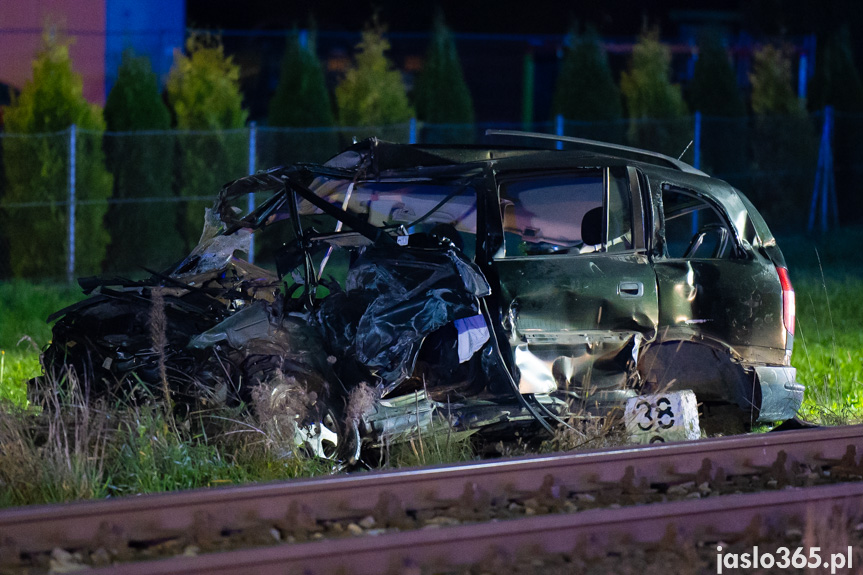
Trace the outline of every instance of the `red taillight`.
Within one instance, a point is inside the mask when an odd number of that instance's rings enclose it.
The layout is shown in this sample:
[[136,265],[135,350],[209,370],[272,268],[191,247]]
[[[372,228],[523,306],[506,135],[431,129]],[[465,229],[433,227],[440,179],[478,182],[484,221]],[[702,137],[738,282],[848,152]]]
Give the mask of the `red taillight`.
[[796,315],[795,294],[789,278],[787,269],[782,267],[776,267],[778,274],[782,291],[783,311],[783,319],[786,330],[793,336],[794,332]]

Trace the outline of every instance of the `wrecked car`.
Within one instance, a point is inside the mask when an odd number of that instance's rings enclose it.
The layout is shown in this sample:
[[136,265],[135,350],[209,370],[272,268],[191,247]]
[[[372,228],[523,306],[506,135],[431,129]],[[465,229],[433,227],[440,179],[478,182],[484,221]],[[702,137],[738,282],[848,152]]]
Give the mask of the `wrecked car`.
[[[90,297],[53,315],[53,341],[43,354],[46,370],[73,369],[88,392],[127,397],[155,397],[167,389],[176,404],[279,405],[300,401],[296,436],[320,454],[357,454],[362,441],[418,431],[443,422],[448,428],[489,434],[510,432],[520,426],[551,427],[575,414],[607,414],[634,396],[660,391],[693,390],[705,421],[732,418],[746,425],[791,419],[801,405],[804,389],[790,364],[795,322],[794,293],[781,251],[759,212],[740,191],[673,158],[628,147],[537,134],[497,132],[492,137],[516,139],[516,145],[431,146],[394,144],[372,139],[355,144],[325,163],[273,168],[229,183],[221,190],[198,246],[180,263],[143,281],[92,277],[79,281]],[[236,255],[249,252],[253,236],[257,244],[255,264]],[[250,194],[258,200],[257,209],[240,216]],[[545,149],[549,141],[565,149]]]

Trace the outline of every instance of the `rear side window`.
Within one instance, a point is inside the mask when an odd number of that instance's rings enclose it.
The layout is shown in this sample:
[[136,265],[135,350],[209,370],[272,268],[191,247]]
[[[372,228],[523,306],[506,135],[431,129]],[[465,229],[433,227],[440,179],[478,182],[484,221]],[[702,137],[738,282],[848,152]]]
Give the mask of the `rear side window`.
[[734,235],[728,224],[715,207],[691,193],[668,186],[663,186],[662,197],[665,225],[665,257],[680,259],[732,259],[736,252]]
[[501,187],[501,213],[504,235],[504,257],[514,257],[540,255],[593,253],[599,251],[618,251],[632,248],[632,221],[628,182],[624,177],[606,180],[603,171],[598,170],[567,174],[533,177],[507,181]]

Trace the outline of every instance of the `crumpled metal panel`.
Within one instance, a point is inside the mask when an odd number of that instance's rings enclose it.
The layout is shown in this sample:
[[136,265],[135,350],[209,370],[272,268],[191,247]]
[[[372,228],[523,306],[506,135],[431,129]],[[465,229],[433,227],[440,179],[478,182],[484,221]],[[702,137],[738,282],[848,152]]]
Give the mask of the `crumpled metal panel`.
[[230,235],[220,235],[223,225],[216,210],[207,208],[205,212],[205,222],[201,237],[195,248],[178,268],[176,273],[177,277],[181,277],[206,273],[224,268],[231,260],[235,252],[239,251],[248,254],[251,247],[251,229],[240,229]]
[[643,338],[641,332],[618,332],[610,333],[597,331],[578,334],[541,334],[542,341],[528,337],[528,343],[519,345],[515,351],[515,362],[520,374],[519,386],[521,393],[550,393],[556,389],[570,392],[571,396],[586,400],[597,391],[624,388],[638,366],[638,359]]
[[244,308],[230,316],[212,328],[192,337],[189,342],[188,347],[198,349],[205,349],[224,341],[234,348],[240,348],[253,339],[267,339],[273,335],[268,314],[262,303],[259,302]]
[[772,361],[783,363],[785,344],[785,331],[781,315],[781,291],[773,267],[751,260],[658,260],[654,263],[659,289],[659,295],[662,302],[660,324],[672,328],[690,327],[707,336],[731,345],[755,345],[773,351]]
[[414,357],[424,337],[455,320],[478,314],[477,298],[489,295],[490,287],[481,272],[454,249],[414,249],[403,247],[370,247],[361,250],[360,255],[349,271],[344,295],[328,297],[322,304],[317,316],[334,349],[351,350],[356,360],[380,377],[386,390],[392,389],[412,374]]

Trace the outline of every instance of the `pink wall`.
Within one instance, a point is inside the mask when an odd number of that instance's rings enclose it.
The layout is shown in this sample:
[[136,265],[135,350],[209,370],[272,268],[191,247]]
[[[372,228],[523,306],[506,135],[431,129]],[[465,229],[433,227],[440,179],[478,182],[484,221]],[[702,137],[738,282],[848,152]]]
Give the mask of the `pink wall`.
[[105,48],[105,33],[106,23],[105,0],[1,0],[0,5],[0,81],[20,89],[32,76],[32,61],[41,46],[41,32],[46,22],[53,23],[56,28],[65,32],[72,40],[70,51],[73,69],[84,78],[84,96],[92,103],[104,104]]

